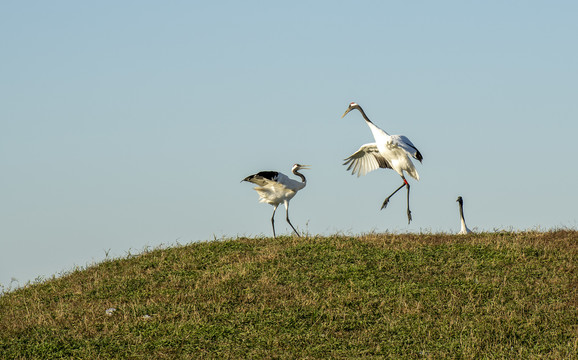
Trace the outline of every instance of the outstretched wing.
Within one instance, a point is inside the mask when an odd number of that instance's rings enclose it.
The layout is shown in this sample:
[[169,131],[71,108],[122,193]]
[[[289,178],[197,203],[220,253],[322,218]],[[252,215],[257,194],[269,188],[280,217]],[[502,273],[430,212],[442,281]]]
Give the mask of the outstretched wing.
[[390,135],[390,141],[388,142],[388,146],[394,145],[403,149],[407,153],[422,163],[423,157],[419,151],[411,141],[406,136],[402,135]]
[[343,165],[348,165],[347,171],[352,170],[352,175],[357,174],[358,177],[379,168],[392,168],[388,162],[379,152],[376,143],[369,143],[361,146],[359,150],[344,160],[345,161]]
[[275,171],[262,171],[258,173],[253,175],[251,175],[246,177],[243,181],[247,181],[255,184],[261,186],[265,186],[277,182],[279,177],[284,175],[279,173]]

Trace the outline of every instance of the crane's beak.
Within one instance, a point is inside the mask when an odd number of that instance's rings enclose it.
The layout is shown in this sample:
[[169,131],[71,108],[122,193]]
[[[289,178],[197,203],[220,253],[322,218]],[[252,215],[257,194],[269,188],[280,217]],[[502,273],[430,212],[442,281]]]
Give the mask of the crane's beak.
[[301,164],[300,169],[309,169],[312,167],[309,165],[302,165]]
[[341,118],[345,117],[351,110],[351,108],[348,108],[344,113]]

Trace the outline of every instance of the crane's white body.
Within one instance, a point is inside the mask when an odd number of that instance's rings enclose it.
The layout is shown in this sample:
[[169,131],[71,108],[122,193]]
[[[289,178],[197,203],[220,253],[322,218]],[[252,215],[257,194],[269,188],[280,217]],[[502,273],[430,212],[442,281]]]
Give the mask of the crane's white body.
[[259,185],[253,189],[259,194],[259,202],[266,203],[272,205],[274,209],[271,219],[274,237],[276,237],[274,222],[275,212],[280,204],[284,204],[286,211],[286,219],[297,235],[300,236],[289,220],[288,210],[289,206],[289,202],[296,194],[300,190],[306,186],[306,178],[297,170],[304,169],[308,169],[308,165],[295,164],[292,169],[293,173],[301,178],[302,182],[290,178],[284,174],[276,171],[263,171],[247,177],[242,181],[247,181]]
[[290,178],[282,173],[277,173],[277,175],[274,179],[270,179],[263,177],[257,177],[247,181],[260,185],[253,188],[260,196],[259,202],[266,203],[275,206],[286,203],[294,197],[298,191],[302,189],[306,186],[306,182],[301,182]]
[[366,121],[374,137],[375,142],[362,145],[359,150],[346,159],[344,164],[350,164],[348,170],[352,169],[352,174],[357,173],[357,176],[365,175],[370,172],[379,168],[390,168],[397,172],[400,176],[404,176],[404,171],[408,173],[413,179],[419,180],[419,175],[413,163],[408,155],[418,159],[417,155],[418,151],[411,141],[405,135],[390,135],[369,121]]
[[461,228],[458,234],[462,235],[472,233],[472,232],[466,225],[465,221],[462,216],[461,221]]

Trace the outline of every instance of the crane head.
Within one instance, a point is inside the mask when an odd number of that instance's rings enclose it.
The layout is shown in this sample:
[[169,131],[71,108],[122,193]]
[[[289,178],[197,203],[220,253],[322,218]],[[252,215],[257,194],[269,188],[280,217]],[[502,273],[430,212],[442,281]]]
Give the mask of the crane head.
[[458,202],[462,205],[463,205],[463,200],[461,196],[458,196],[457,200],[455,201]]
[[298,164],[294,164],[292,168],[292,172],[298,171],[302,169],[310,169],[310,165],[304,165]]
[[359,109],[359,105],[357,103],[353,102],[352,101],[349,105],[348,109],[346,110],[342,116],[342,118],[346,116],[351,110],[355,109]]

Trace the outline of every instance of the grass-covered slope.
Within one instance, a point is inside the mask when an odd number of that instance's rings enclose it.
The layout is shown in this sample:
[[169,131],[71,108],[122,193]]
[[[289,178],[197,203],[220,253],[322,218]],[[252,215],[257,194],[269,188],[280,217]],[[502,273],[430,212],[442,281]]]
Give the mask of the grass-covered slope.
[[[0,353],[3,358],[187,358],[518,358],[576,359],[578,355],[578,232],[565,230],[540,233],[498,233],[461,236],[443,234],[342,236],[298,238],[293,237],[246,239],[209,242],[147,252],[124,259],[110,260],[84,270],[8,293],[0,298]],[[117,309],[107,316],[108,308]]]

